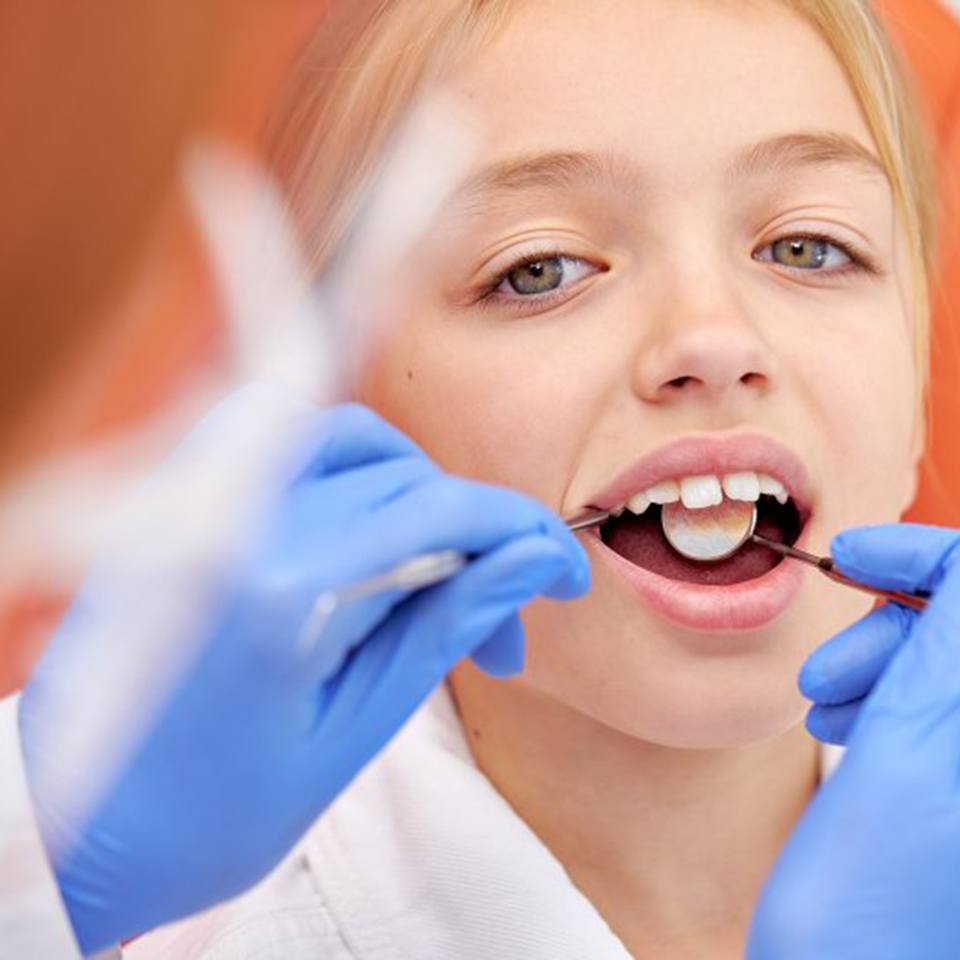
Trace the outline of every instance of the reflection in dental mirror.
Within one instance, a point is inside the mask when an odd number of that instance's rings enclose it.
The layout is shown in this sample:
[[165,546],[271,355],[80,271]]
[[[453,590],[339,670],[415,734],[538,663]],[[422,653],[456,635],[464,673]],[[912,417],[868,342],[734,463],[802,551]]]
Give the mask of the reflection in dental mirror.
[[756,503],[724,498],[720,504],[706,508],[688,509],[681,501],[665,504],[660,515],[664,536],[673,549],[688,559],[700,562],[715,562],[728,558],[738,551],[754,532],[757,516]]

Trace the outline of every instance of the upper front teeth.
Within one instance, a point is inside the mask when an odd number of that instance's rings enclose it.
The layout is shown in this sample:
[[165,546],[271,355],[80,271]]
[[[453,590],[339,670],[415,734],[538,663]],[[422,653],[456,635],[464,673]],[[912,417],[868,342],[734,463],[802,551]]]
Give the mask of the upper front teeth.
[[[757,474],[749,471],[726,475],[723,479],[723,489],[728,498],[735,500],[756,501],[762,492],[762,485]],[[765,480],[770,480],[775,483],[771,478],[765,476]]]
[[650,504],[666,504],[681,501],[687,509],[699,509],[718,505],[722,502],[724,494],[731,500],[756,501],[762,493],[774,496],[782,505],[788,500],[788,492],[782,483],[769,475],[750,471],[743,471],[724,475],[721,479],[715,475],[701,475],[682,478],[678,481],[663,481],[637,494],[626,503],[626,509],[637,515],[643,514]]
[[768,494],[774,496],[780,504],[785,504],[788,498],[788,494],[786,488],[778,481],[773,477],[763,474],[758,474],[758,481],[761,494]]
[[684,478],[680,481],[680,498],[684,506],[689,509],[696,509],[719,505],[723,500],[723,491],[719,479],[712,475],[704,475]]

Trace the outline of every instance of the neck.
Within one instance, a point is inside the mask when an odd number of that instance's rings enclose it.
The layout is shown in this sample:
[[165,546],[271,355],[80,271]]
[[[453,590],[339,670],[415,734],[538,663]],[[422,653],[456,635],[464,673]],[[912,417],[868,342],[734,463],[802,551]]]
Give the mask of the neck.
[[729,748],[704,750],[663,747],[624,734],[516,682],[495,681],[466,664],[455,672],[451,684],[476,761],[515,810],[560,861],[575,884],[591,900],[633,955],[667,958],[742,956],[753,907],[775,858],[818,784],[818,747],[800,726],[772,740]]

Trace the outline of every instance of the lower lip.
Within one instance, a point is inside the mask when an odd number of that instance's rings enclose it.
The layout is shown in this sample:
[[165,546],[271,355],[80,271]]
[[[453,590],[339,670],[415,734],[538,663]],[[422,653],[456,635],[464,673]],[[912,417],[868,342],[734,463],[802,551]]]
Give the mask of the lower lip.
[[[635,565],[613,551],[604,544],[596,530],[592,530],[588,542],[594,545],[599,559],[621,576],[652,610],[667,620],[681,627],[702,631],[748,631],[769,625],[787,609],[802,585],[805,573],[801,563],[784,560],[763,576],[737,584],[722,586],[707,586],[669,579]],[[796,545],[802,550],[810,528],[808,520]]]

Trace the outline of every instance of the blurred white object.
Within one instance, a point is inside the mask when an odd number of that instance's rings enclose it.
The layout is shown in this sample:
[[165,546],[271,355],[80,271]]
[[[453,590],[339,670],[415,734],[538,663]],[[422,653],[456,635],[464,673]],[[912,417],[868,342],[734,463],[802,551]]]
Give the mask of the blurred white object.
[[0,603],[39,579],[53,588],[73,583],[90,562],[132,527],[121,505],[131,501],[137,488],[193,425],[220,400],[245,383],[259,381],[280,384],[320,406],[334,401],[351,388],[346,370],[354,369],[373,332],[370,285],[363,282],[363,264],[377,261],[381,279],[388,275],[429,227],[443,201],[462,178],[478,136],[459,103],[440,92],[422,100],[390,147],[367,190],[361,213],[335,259],[334,270],[317,281],[309,278],[280,193],[263,171],[228,145],[208,141],[195,145],[185,163],[185,183],[220,291],[229,348],[227,363],[186,385],[175,401],[127,432],[115,433],[80,450],[58,455],[0,489]]
[[15,698],[0,701],[0,769],[3,775],[0,787],[0,909],[0,943],[3,957],[19,958],[42,957],[51,960],[79,960],[80,956],[66,912],[59,905],[59,892],[47,864],[46,855],[32,817],[28,788],[21,761]]
[[219,142],[203,142],[190,150],[185,167],[185,182],[215,272],[228,325],[232,375],[239,382],[261,380],[283,384],[320,404],[334,397],[335,346],[330,321],[322,315],[307,285],[307,272],[277,187],[243,155]]
[[[313,439],[316,407],[335,400],[342,367],[352,369],[372,330],[357,320],[365,316],[363,285],[355,282],[354,264],[375,255],[383,270],[398,264],[429,225],[443,201],[462,176],[475,141],[450,100],[440,95],[422,101],[384,159],[333,274],[312,291],[280,195],[260,169],[222,144],[197,144],[186,161],[186,184],[217,279],[229,327],[231,351],[229,370],[193,384],[175,404],[131,433],[41,466],[0,498],[0,603],[27,585],[69,583],[96,558],[96,566],[70,624],[72,658],[62,663],[51,698],[50,742],[37,745],[36,754],[51,761],[34,773],[48,796],[56,796],[76,825],[97,802],[208,634],[224,580],[237,553],[299,466]],[[170,455],[174,440],[227,395],[229,397]],[[349,342],[342,340],[332,309],[348,311],[352,328]]]

